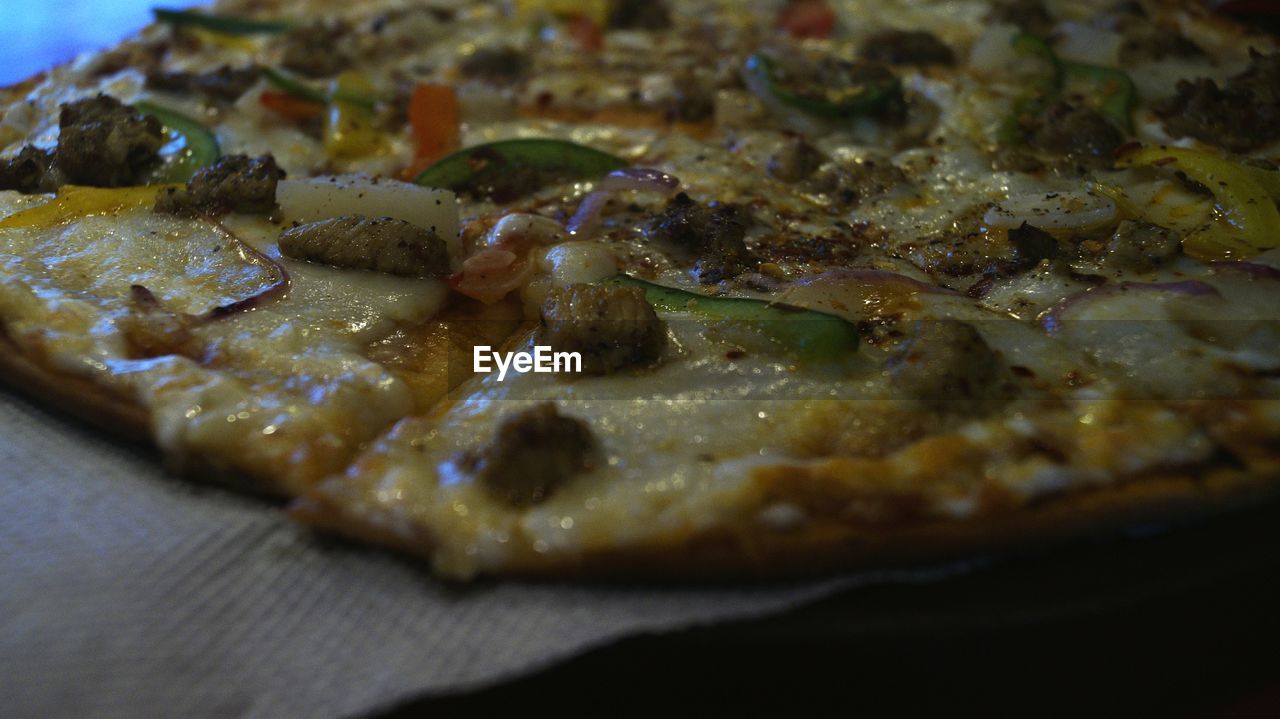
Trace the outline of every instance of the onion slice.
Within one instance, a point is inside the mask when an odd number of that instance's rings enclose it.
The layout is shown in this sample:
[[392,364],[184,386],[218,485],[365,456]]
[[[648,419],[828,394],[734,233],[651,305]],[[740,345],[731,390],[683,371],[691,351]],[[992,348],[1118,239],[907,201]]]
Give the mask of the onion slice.
[[1136,282],[1124,282],[1088,289],[1064,298],[1041,314],[1038,319],[1041,326],[1048,332],[1053,333],[1061,329],[1063,320],[1068,319],[1070,314],[1084,303],[1115,296],[1125,293],[1145,293],[1189,297],[1222,297],[1221,292],[1213,286],[1198,280],[1186,280],[1174,282],[1148,283]]
[[983,216],[983,224],[993,228],[1014,229],[1025,223],[1047,231],[1062,230],[1074,230],[1100,226],[1114,221],[1117,216],[1116,202],[1106,196],[1089,192],[1048,192],[1011,196],[989,209]]
[[[254,263],[271,267],[275,275],[275,281],[249,296],[216,306],[202,313],[197,314],[173,312],[173,314],[183,319],[189,328],[218,321],[238,313],[252,310],[270,301],[279,299],[287,294],[291,286],[291,277],[282,263],[257,249],[237,236],[221,223],[216,223],[216,227],[236,246],[249,256]],[[130,285],[131,297],[140,305],[165,309],[162,302],[145,285]]]
[[270,301],[281,298],[287,293],[291,286],[291,278],[286,268],[281,262],[262,252],[240,238],[219,222],[218,227],[227,237],[258,264],[270,266],[275,272],[276,280],[265,288],[245,298],[223,305],[217,306],[198,316],[197,320],[202,323],[215,321],[240,312],[254,309]]
[[1280,279],[1280,269],[1260,263],[1244,261],[1214,261],[1209,264],[1217,270],[1229,271],[1242,273],[1257,279]]
[[612,172],[599,182],[597,189],[586,196],[580,204],[578,209],[566,224],[566,228],[570,235],[582,235],[594,229],[609,199],[618,192],[627,190],[642,191],[649,191],[668,194],[676,190],[680,184],[679,179],[661,171],[650,168],[626,168]]

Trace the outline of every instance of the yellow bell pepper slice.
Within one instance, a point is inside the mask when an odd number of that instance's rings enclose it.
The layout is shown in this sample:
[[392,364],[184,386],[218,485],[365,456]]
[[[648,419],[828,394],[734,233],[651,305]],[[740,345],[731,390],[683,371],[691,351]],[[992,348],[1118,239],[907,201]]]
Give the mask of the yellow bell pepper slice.
[[1251,168],[1210,153],[1185,148],[1146,145],[1123,152],[1117,159],[1116,167],[1151,166],[1172,166],[1211,190],[1221,214],[1221,222],[1197,231],[1184,240],[1184,251],[1200,259],[1240,259],[1280,245],[1280,213],[1272,196],[1251,171],[1267,172],[1258,168]]
[[114,188],[102,188],[68,185],[59,189],[55,197],[47,203],[26,209],[0,221],[0,229],[32,227],[52,227],[73,220],[91,215],[116,213],[124,210],[148,208],[154,205],[158,192],[177,185],[160,185]]
[[323,139],[326,152],[330,158],[350,158],[363,157],[375,154],[382,150],[385,144],[383,134],[375,127],[373,111],[362,105],[338,99],[343,93],[352,93],[356,95],[373,95],[373,88],[366,78],[357,73],[347,72],[339,75],[335,80],[331,95],[334,99],[326,110]]

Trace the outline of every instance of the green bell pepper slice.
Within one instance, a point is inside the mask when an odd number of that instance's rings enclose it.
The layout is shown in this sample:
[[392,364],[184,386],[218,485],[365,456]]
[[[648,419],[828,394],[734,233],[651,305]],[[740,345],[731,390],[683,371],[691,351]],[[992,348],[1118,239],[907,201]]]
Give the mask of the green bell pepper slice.
[[1012,40],[1012,45],[1018,54],[1038,59],[1046,64],[1046,71],[1034,81],[1035,94],[1015,101],[1011,114],[1002,124],[998,132],[998,138],[1002,144],[1015,144],[1021,140],[1021,129],[1024,119],[1039,113],[1051,99],[1060,95],[1065,84],[1072,82],[1084,85],[1099,111],[1118,127],[1128,133],[1133,133],[1131,114],[1137,102],[1137,90],[1132,78],[1122,70],[1103,66],[1061,60],[1045,40],[1029,33],[1017,33]]
[[1132,78],[1126,73],[1118,69],[1085,63],[1065,62],[1064,67],[1068,80],[1081,82],[1091,87],[1091,93],[1098,101],[1098,109],[1115,124],[1129,134],[1133,132],[1131,114],[1137,102],[1137,90]]
[[225,15],[212,14],[193,11],[157,7],[152,10],[157,21],[177,27],[193,27],[224,35],[241,36],[261,34],[278,34],[288,30],[294,25],[285,21],[274,21],[254,20]]
[[139,101],[132,106],[140,112],[154,116],[162,123],[168,140],[160,153],[168,159],[153,172],[147,184],[183,183],[199,170],[217,161],[221,155],[219,143],[211,130],[194,118],[147,101]]
[[381,98],[336,87],[329,90],[323,90],[275,69],[263,67],[260,71],[264,79],[277,88],[294,96],[314,102],[327,105],[335,101],[345,102],[371,110],[380,102]]
[[465,148],[442,158],[427,168],[415,178],[414,182],[419,185],[487,196],[497,201],[515,199],[548,184],[570,180],[595,178],[629,166],[630,162],[605,152],[564,140],[543,138],[529,138],[497,141]]
[[796,92],[786,87],[780,75],[777,63],[765,55],[758,53],[750,56],[745,63],[745,72],[755,78],[773,98],[784,105],[814,116],[830,119],[844,119],[873,111],[901,93],[901,81],[888,73],[881,79],[834,91],[825,98]]
[[859,336],[855,326],[839,316],[759,299],[720,297],[713,297],[655,284],[627,275],[620,275],[605,281],[611,284],[642,288],[645,293],[646,300],[657,309],[666,312],[688,312],[705,319],[749,324],[770,337],[796,356],[810,360],[829,360],[847,356],[858,348]]
[[1042,95],[1047,96],[1055,94],[1062,86],[1064,74],[1064,67],[1057,55],[1046,41],[1039,37],[1028,33],[1018,33],[1011,40],[1014,51],[1020,55],[1037,59],[1046,64],[1046,70],[1038,77],[1034,83]]

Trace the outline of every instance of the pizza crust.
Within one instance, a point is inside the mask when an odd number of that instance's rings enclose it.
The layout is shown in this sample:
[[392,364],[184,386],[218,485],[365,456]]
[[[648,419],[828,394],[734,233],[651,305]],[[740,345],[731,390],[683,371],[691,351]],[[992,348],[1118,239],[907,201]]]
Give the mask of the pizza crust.
[[[1162,524],[1196,520],[1268,501],[1280,495],[1280,473],[1263,474],[1212,468],[1200,474],[1172,473],[1146,476],[1118,486],[1051,498],[1029,507],[962,520],[943,520],[897,525],[865,525],[827,520],[812,522],[794,530],[745,532],[720,529],[689,536],[670,536],[654,542],[576,555],[565,553],[541,554],[532,551],[514,552],[500,571],[504,575],[544,578],[567,575],[607,579],[638,578],[693,580],[768,579],[794,578],[839,570],[859,570],[950,561],[980,555],[1004,555],[1035,551],[1073,539],[1115,532],[1137,525]],[[348,509],[315,493],[292,503],[290,513],[309,524],[362,542],[388,546],[430,561],[434,543],[425,529],[385,526],[348,513]]]

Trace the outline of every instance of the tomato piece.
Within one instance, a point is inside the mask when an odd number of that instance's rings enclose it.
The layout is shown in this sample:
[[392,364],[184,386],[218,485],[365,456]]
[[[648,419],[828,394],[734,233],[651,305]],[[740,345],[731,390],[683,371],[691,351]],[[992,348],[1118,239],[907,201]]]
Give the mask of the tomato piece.
[[813,38],[818,39],[830,37],[834,28],[836,19],[834,11],[822,0],[792,0],[780,12],[775,26],[798,39]]
[[600,25],[585,14],[577,13],[567,17],[567,30],[583,50],[590,52],[599,51],[603,46],[603,33]]
[[414,161],[404,173],[406,179],[413,179],[437,160],[457,148],[460,140],[460,116],[457,95],[452,86],[422,83],[416,86],[411,96],[408,111],[409,119],[415,141]]
[[320,117],[325,108],[323,104],[299,97],[288,92],[267,90],[261,93],[259,100],[262,105],[272,111],[286,118],[299,122],[304,122]]

